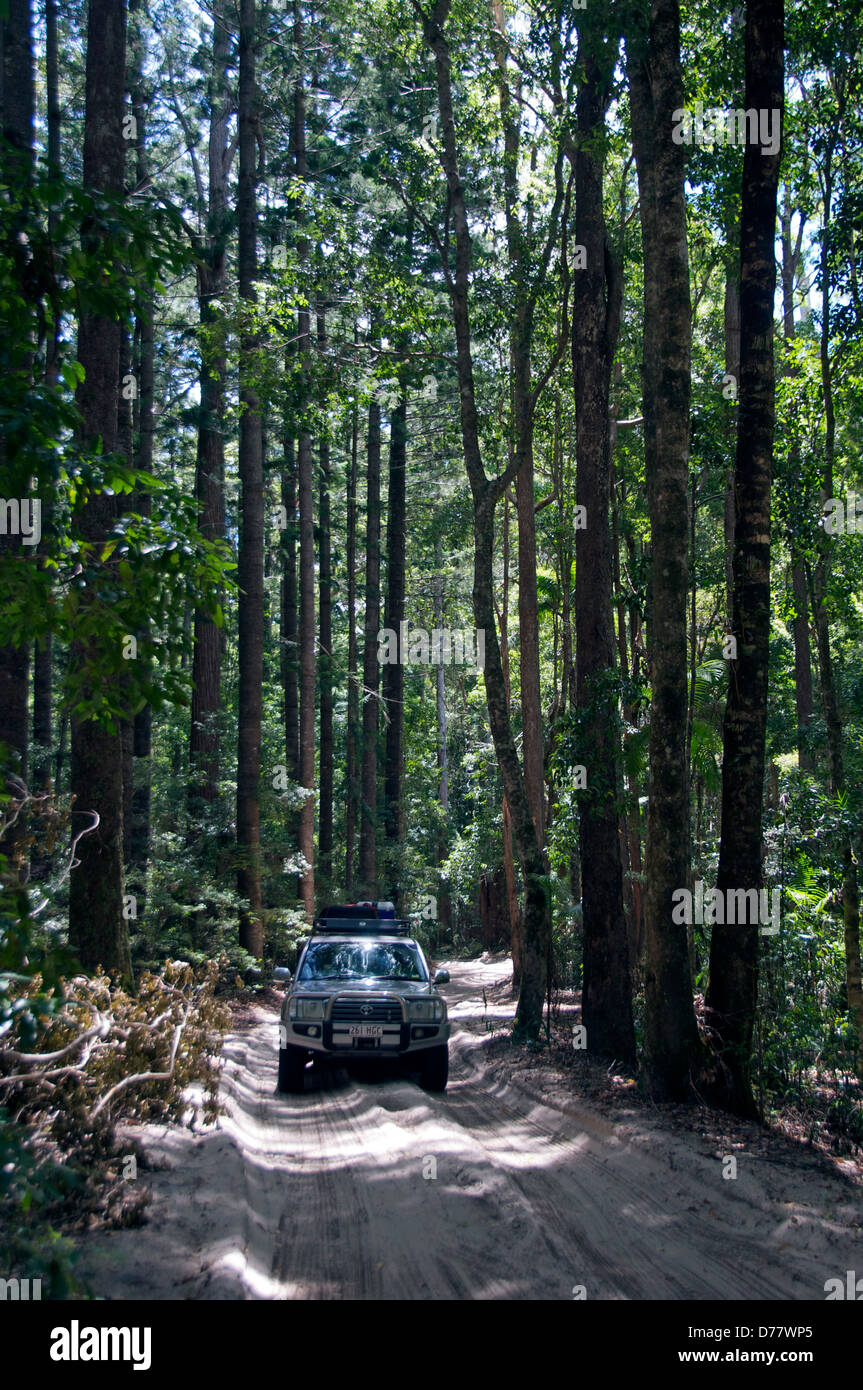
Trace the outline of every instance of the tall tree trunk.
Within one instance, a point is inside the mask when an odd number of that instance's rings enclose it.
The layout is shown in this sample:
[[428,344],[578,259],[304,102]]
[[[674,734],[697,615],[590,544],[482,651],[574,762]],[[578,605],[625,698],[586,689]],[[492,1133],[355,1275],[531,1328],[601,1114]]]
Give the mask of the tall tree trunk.
[[[297,344],[300,361],[302,395],[297,455],[299,522],[299,570],[300,592],[299,617],[299,783],[308,793],[300,811],[298,831],[298,848],[306,866],[300,874],[301,897],[309,920],[313,919],[315,910],[314,866],[315,766],[315,695],[316,673],[315,630],[313,480],[312,440],[308,425],[311,337],[310,311],[307,302],[299,307]],[[306,101],[303,72],[304,54],[303,24],[300,4],[294,3],[294,42],[298,72],[294,88],[294,127],[292,133],[297,178],[303,180],[307,171],[305,121]],[[297,251],[301,267],[307,262],[309,246],[307,237],[298,236]]]
[[[134,781],[133,720],[125,717],[120,725],[122,768],[123,798],[122,826],[124,870],[128,872],[132,833],[132,800]],[[133,396],[124,388],[120,394],[118,405],[117,450],[127,468],[133,465]],[[119,378],[124,387],[132,377],[132,338],[125,320],[122,325]],[[128,0],[129,28],[127,35],[127,53],[133,49],[133,36],[134,0]],[[128,706],[130,682],[129,676],[125,670],[119,678],[124,694],[124,701]],[[134,493],[131,500],[132,510],[138,503]],[[128,75],[127,71],[127,97],[128,93]]]
[[[53,645],[51,633],[47,633],[35,646],[33,673],[33,737],[37,750],[34,772],[35,787],[40,791],[49,791],[52,785],[50,751],[52,728]],[[56,0],[45,0],[45,62],[46,84],[47,148],[47,166],[53,177],[59,173],[61,116],[59,98],[57,15]],[[46,347],[46,381],[49,386],[55,386],[58,376],[60,324],[55,316]],[[42,516],[43,536],[40,549],[47,547],[46,531],[50,520],[50,500],[43,500]],[[48,218],[49,238],[54,239],[57,228],[57,212],[51,208]]]
[[[200,398],[195,485],[200,530],[208,540],[222,539],[225,531],[223,423],[226,357],[219,330],[219,303],[224,292],[229,219],[227,203],[230,98],[227,72],[231,54],[231,41],[223,0],[218,0],[214,12],[212,68],[209,86],[208,199],[206,235],[198,266],[198,293],[199,315],[204,339],[199,370]],[[190,780],[188,797],[190,828],[194,826],[199,804],[213,805],[218,797],[220,766],[220,740],[218,722],[221,694],[222,633],[205,610],[196,609],[194,617],[193,681],[189,745]]]
[[[131,734],[132,776],[128,820],[124,821],[125,864],[136,874],[135,888],[140,902],[145,884],[150,844],[151,760],[152,710],[148,701],[133,717]],[[153,295],[145,285],[137,288],[133,372],[137,387],[132,414],[133,461],[136,468],[145,473],[153,473],[153,412],[155,345]],[[146,149],[147,102],[144,81],[145,20],[142,0],[134,0],[129,9],[132,28],[130,39],[129,89],[136,126],[135,157],[135,184],[141,189],[149,179]],[[151,664],[149,627],[145,623],[138,635],[140,660]],[[150,494],[144,491],[134,494],[134,506],[143,517],[150,515]]]
[[[319,875],[329,895],[332,878],[334,765],[332,627],[331,519],[330,492],[331,481],[330,444],[326,419],[322,418],[319,449],[320,469],[319,498],[319,611],[320,731],[319,777],[320,791],[318,852],[319,858]],[[326,346],[325,309],[318,311],[317,325],[319,349],[322,353]]]
[[[504,859],[504,879],[510,931],[510,947],[513,969],[512,988],[515,993],[519,990],[521,979],[521,917],[516,887],[512,821],[505,793],[502,799],[502,843]],[[506,701],[510,701],[510,679],[508,629],[509,618],[510,544],[509,493],[504,497],[503,550],[503,587],[501,607],[498,620],[500,636],[501,658]]]
[[[2,106],[2,178],[14,191],[14,203],[19,207],[30,200],[26,190],[32,179],[33,163],[34,93],[31,0],[9,0],[5,15],[0,20],[0,70]],[[28,695],[30,660],[29,644],[0,646],[0,764],[8,776],[21,780],[0,783],[15,801],[26,786],[28,775]],[[0,439],[0,474],[4,499],[29,495],[32,463],[27,457],[15,456],[5,439]],[[19,369],[23,386],[30,378],[32,362],[32,342],[19,345]],[[6,854],[12,854],[15,842],[23,838],[23,820],[19,819],[0,841],[0,846]],[[5,528],[0,538],[0,552],[10,555],[21,546],[21,539]],[[26,225],[21,225],[20,236],[26,237]]]
[[44,792],[50,790],[52,784],[50,751],[53,725],[52,714],[52,669],[53,647],[49,634],[35,647],[33,673],[33,738],[36,749],[33,778],[36,790]]
[[577,703],[585,719],[585,746],[589,751],[587,795],[579,800],[579,842],[582,871],[584,950],[582,1010],[589,1052],[634,1063],[636,1056],[618,814],[621,781],[617,701],[612,684],[616,666],[613,618],[613,575],[610,525],[610,450],[609,415],[611,371],[620,318],[622,291],[620,270],[612,255],[603,214],[603,154],[606,109],[610,98],[611,73],[603,74],[595,54],[603,21],[586,20],[579,30],[579,65],[582,71],[577,101],[578,144],[575,159],[576,242],[585,248],[585,268],[574,271],[572,356],[577,428],[577,503],[586,508],[587,526],[576,533],[576,589]]
[[802,773],[811,774],[815,769],[808,742],[814,713],[814,700],[808,613],[809,609],[805,565],[801,555],[792,546],[791,563],[791,576],[794,607],[793,631],[794,649],[794,674],[797,732],[798,768]]
[[[287,774],[294,781],[299,781],[298,593],[296,541],[297,482],[295,441],[293,435],[293,424],[289,419],[285,425],[283,440],[283,462],[281,489],[281,500],[286,521],[282,536],[281,631],[281,667]],[[291,364],[290,354],[286,354],[286,372]]]
[[[407,402],[404,393],[391,418],[387,515],[387,591],[384,626],[398,634],[405,615],[406,491]],[[388,841],[395,845],[403,836],[402,776],[404,752],[404,667],[400,661],[383,666],[383,699],[387,717],[384,766],[384,829]]]
[[[238,576],[238,655],[239,677],[237,787],[238,892],[249,903],[240,914],[240,944],[257,959],[263,954],[259,793],[263,665],[263,466],[261,409],[254,380],[257,336],[247,328],[242,335],[240,361],[240,402],[239,471],[241,489]],[[256,301],[257,254],[256,141],[258,117],[255,81],[255,0],[240,0],[239,85],[238,118],[239,142],[239,178],[237,202],[239,293],[249,306]]]
[[[152,707],[148,701],[134,716],[132,746],[134,767],[131,813],[131,840],[127,862],[138,875],[138,891],[142,889],[150,854],[151,775],[152,735]],[[153,299],[149,293],[141,292],[138,315],[139,355],[137,365],[138,397],[135,466],[142,472],[151,473],[153,466],[153,413],[155,352]],[[151,662],[149,631],[145,627],[139,636],[139,647],[143,647],[143,661]],[[136,501],[142,515],[150,515],[150,496],[147,492],[138,494]],[[139,184],[145,176],[143,155],[139,161]],[[143,123],[139,122],[139,134],[143,129]]]
[[[626,780],[631,803],[624,830],[627,842],[629,865],[632,882],[632,916],[629,933],[630,947],[630,964],[633,975],[640,970],[644,949],[644,898],[642,844],[642,829],[639,796],[641,789],[637,776],[631,772]],[[621,652],[621,669],[628,676],[630,690],[635,691],[639,684],[639,652],[637,642],[638,607],[635,595],[631,594],[629,606],[629,630],[628,635],[625,620],[626,603],[620,586],[619,553],[616,549],[615,556],[616,563],[614,581],[622,601],[622,610],[620,618],[623,641]],[[638,724],[638,708],[636,702],[625,702],[623,709],[624,721],[627,726],[634,727]],[[615,478],[614,457],[614,442],[617,430],[617,421],[615,416],[612,440],[612,497],[616,497],[618,485]],[[626,491],[625,480],[621,478],[619,502],[614,504],[626,512]],[[626,543],[632,573],[634,573],[634,539],[628,535]]]
[[[740,379],[738,440],[735,465],[734,590],[733,629],[738,654],[731,660],[723,733],[722,824],[717,889],[759,889],[762,881],[762,823],[770,632],[770,508],[775,409],[773,320],[776,268],[774,249],[780,153],[769,154],[757,144],[748,144],[744,154],[741,220]],[[706,1019],[721,1065],[717,1097],[735,1113],[757,1115],[749,1074],[752,1035],[757,997],[759,927],[725,921],[712,927]],[[750,108],[782,111],[784,99],[784,0],[747,0],[745,105]]]
[[[846,791],[841,717],[833,670],[829,625],[829,602],[830,538],[822,531],[813,579],[813,613],[816,635],[821,696],[827,738],[829,785],[835,797]],[[825,410],[825,448],[822,485],[824,498],[834,496],[835,428],[835,406],[833,390],[833,364],[831,359],[832,307],[832,276],[830,260],[832,249],[832,202],[835,172],[833,167],[834,145],[831,141],[826,151],[823,190],[824,213],[821,247],[821,285],[822,305],[820,347],[821,379]],[[841,840],[843,873],[842,896],[847,1004],[855,1035],[857,1075],[863,1080],[863,987],[859,919],[859,885],[851,831],[843,830]]]
[[511,458],[517,461],[515,483],[518,541],[519,678],[522,725],[522,761],[525,790],[541,848],[545,840],[545,786],[539,658],[539,640],[533,442],[534,423],[531,396],[531,348],[533,328],[533,306],[528,290],[525,238],[519,215],[521,200],[518,179],[520,140],[520,88],[513,94],[508,77],[504,13],[500,0],[491,0],[495,23],[492,39],[499,72],[498,86],[504,137],[503,168],[508,261],[514,280],[515,305],[514,322],[510,337]]
[[[74,799],[73,832],[86,829],[95,814],[100,823],[76,843],[77,863],[70,876],[69,943],[87,971],[100,964],[106,969],[131,977],[127,922],[123,919],[122,766],[120,735],[91,720],[82,719],[73,707],[71,718],[71,788]],[[124,190],[125,147],[122,132],[125,82],[126,14],[123,0],[90,0],[87,30],[83,180],[86,190],[121,197]],[[80,317],[77,355],[85,374],[77,395],[81,419],[81,447],[90,452],[99,440],[103,456],[118,448],[119,375],[122,332],[120,319],[86,309]],[[76,539],[95,548],[106,539],[117,517],[116,499],[101,492],[77,507],[72,521]],[[89,667],[96,650],[95,639],[73,642],[70,658],[76,677],[84,677],[82,694],[88,694],[93,679]],[[81,229],[84,249],[96,245],[105,232],[92,219]],[[80,618],[83,622],[98,595],[82,593]]]
[[[436,740],[437,765],[439,774],[439,798],[442,814],[442,822],[437,844],[436,860],[439,867],[448,855],[449,787],[448,778],[447,725],[444,667],[442,661],[435,668],[436,724],[437,733]],[[443,626],[443,577],[441,571],[442,560],[440,542],[436,542],[436,577],[434,595],[435,626],[440,630]],[[451,920],[451,900],[442,880],[439,887],[438,918],[442,927],[449,927]]]
[[[801,773],[812,773],[814,767],[808,741],[814,710],[813,686],[809,632],[807,587],[804,561],[792,533],[790,538],[791,556],[791,574],[794,614],[792,629],[794,644],[794,678],[797,730],[798,766]],[[802,214],[797,246],[792,245],[791,214],[787,185],[781,219],[783,320],[785,344],[790,345],[796,337],[794,314],[794,278],[799,261],[803,227]],[[795,419],[792,417],[788,457],[788,471],[790,484],[799,476],[801,459],[800,438]],[[795,377],[796,369],[792,368],[790,374]]]
[[2,109],[3,160],[5,176],[15,178],[26,184],[32,180],[35,106],[31,0],[7,0],[0,26],[2,42],[2,66],[0,70],[0,105]]
[[[633,804],[629,812],[619,811],[619,821],[624,878],[624,903],[627,915],[630,971],[633,978],[640,965],[643,942],[642,884],[639,877],[642,871],[640,827],[636,781],[631,775],[626,782]],[[620,558],[620,519],[621,509],[614,460],[617,432],[616,410],[612,407],[610,431],[610,483],[612,514],[612,579],[617,617],[617,642],[620,676],[630,690],[634,688],[636,675],[634,668],[630,684],[629,657],[626,620],[626,599],[621,581]],[[626,726],[635,726],[638,712],[631,702],[623,701],[623,716]],[[619,375],[618,362],[614,370],[615,381]]]
[[546,987],[551,936],[550,903],[543,856],[526,791],[511,725],[495,621],[493,586],[494,516],[496,503],[518,470],[518,459],[496,478],[488,479],[482,461],[474,383],[468,291],[472,243],[458,158],[453,107],[450,50],[442,29],[450,10],[451,0],[437,0],[430,15],[423,16],[423,35],[435,59],[443,144],[442,156],[455,232],[455,271],[447,271],[455,334],[463,452],[473,500],[474,516],[474,573],[473,602],[476,627],[486,639],[484,679],[490,725],[505,792],[512,817],[514,835],[525,881],[522,974],[516,1018],[516,1035],[537,1037],[541,1026]]
[[686,607],[689,579],[689,555],[680,520],[687,515],[690,382],[690,307],[683,150],[670,139],[673,112],[683,104],[678,0],[653,0],[646,33],[638,28],[627,43],[633,138],[639,184],[645,291],[642,382],[644,403],[645,459],[651,533],[650,766],[646,860],[648,877],[645,907],[645,1080],[656,1099],[684,1098],[699,1050],[685,927],[672,923],[672,893],[686,885],[689,868],[689,804],[686,750],[687,682],[686,649]]
[[354,897],[354,866],[357,810],[360,802],[358,779],[357,738],[360,721],[357,660],[356,613],[356,547],[358,448],[359,421],[358,404],[355,396],[351,411],[350,459],[347,482],[347,524],[346,547],[348,624],[348,675],[346,753],[345,893],[349,901]]
[[[533,453],[532,440],[526,441],[525,460],[515,479],[518,527],[519,676],[522,724],[522,757],[526,793],[536,829],[537,840],[542,848],[545,843],[545,776],[539,662],[539,615],[537,573]],[[515,365],[515,374],[530,370],[529,359],[525,354]]]
[[[312,439],[308,430],[301,427],[298,444],[298,485],[300,561],[299,570],[299,626],[298,635],[300,659],[299,704],[299,783],[308,793],[300,811],[298,834],[298,847],[306,866],[300,874],[300,887],[304,908],[310,919],[314,917],[315,903],[314,871],[315,759],[315,696],[316,674],[315,625],[315,590]],[[302,352],[304,335],[301,325],[300,346]]]
[[47,127],[47,156],[48,168],[54,176],[60,171],[61,109],[60,105],[59,90],[58,36],[57,32],[58,12],[57,0],[45,0],[45,24],[46,109]]
[[[740,379],[740,302],[739,265],[727,265],[724,299],[725,374],[733,379],[734,392],[733,399],[737,398]],[[735,510],[734,465],[730,463],[726,470],[724,508],[724,559],[726,598],[726,630],[730,633],[733,620],[733,567]],[[731,418],[737,419],[736,408]]]
[[[733,380],[724,382],[723,399],[737,401],[740,379],[740,267],[736,244],[733,253],[726,260],[723,310],[725,349],[725,375]],[[731,633],[733,620],[733,565],[735,512],[734,465],[733,460],[728,463],[725,473],[724,517],[725,631]],[[744,26],[744,8],[736,3],[730,15],[730,31],[735,47],[744,40],[736,35]],[[737,234],[736,209],[731,208],[725,224],[726,248],[731,247]],[[736,448],[736,428],[739,418],[736,406],[728,411],[729,422],[734,421],[734,431],[729,436],[729,454]]]
[[[538,603],[532,418],[524,449],[524,461],[515,478],[518,530],[519,677],[522,724],[522,759],[526,792],[540,847],[545,843],[545,779],[539,663],[539,608]],[[527,399],[530,377],[530,357],[523,346],[514,355],[515,394],[519,402],[519,414],[528,415]]]
[[[561,580],[561,658],[559,715],[563,716],[571,705],[576,683],[572,629],[573,607],[572,562],[571,538],[567,536],[567,520],[572,521],[565,500],[562,507],[562,523],[560,529],[559,554],[559,568]],[[562,492],[565,485],[561,474],[560,487]]]
[[361,807],[359,855],[359,877],[362,891],[368,898],[377,899],[376,874],[378,691],[379,666],[378,657],[378,633],[380,625],[380,524],[381,520],[380,477],[381,438],[379,402],[371,400],[368,411],[365,599],[362,722]]

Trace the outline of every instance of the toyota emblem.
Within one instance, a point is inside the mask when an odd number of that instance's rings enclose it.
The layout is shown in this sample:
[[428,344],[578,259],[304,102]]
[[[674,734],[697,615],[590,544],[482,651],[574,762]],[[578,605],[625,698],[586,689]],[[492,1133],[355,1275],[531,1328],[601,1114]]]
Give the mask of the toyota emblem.
[[367,1017],[373,1013],[373,1006],[370,1004],[365,1004],[360,1007],[360,1014]]

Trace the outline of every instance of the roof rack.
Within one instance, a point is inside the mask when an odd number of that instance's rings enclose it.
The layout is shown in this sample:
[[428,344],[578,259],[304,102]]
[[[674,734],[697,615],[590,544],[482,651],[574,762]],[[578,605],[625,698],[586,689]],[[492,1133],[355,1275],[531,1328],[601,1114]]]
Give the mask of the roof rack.
[[315,919],[312,930],[314,934],[323,933],[385,935],[408,935],[410,931],[410,924],[407,919],[368,917],[354,917],[346,915],[336,917],[323,915]]
[[312,932],[370,933],[403,935],[409,932],[409,922],[405,919],[396,919],[393,902],[387,900],[375,901],[366,900],[355,903],[330,905],[323,909],[314,920]]

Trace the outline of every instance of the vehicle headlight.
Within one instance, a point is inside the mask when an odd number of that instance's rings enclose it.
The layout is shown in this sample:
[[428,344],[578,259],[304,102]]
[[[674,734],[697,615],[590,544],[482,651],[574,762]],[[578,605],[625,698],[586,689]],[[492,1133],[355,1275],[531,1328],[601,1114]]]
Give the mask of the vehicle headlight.
[[295,998],[290,1001],[288,1015],[290,1019],[308,1019],[323,1020],[324,1010],[325,1001],[321,999],[309,998]]
[[440,1021],[443,1016],[443,1006],[441,1000],[429,999],[410,1001],[407,1006],[409,1018],[414,1021],[435,1022]]

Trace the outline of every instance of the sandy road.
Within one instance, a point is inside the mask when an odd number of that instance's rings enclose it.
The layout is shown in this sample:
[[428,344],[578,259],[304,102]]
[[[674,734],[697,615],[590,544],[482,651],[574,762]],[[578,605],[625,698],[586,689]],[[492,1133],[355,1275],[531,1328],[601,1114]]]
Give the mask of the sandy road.
[[87,1238],[82,1265],[96,1292],[106,1297],[364,1299],[572,1299],[582,1287],[587,1299],[824,1299],[824,1280],[863,1267],[863,1210],[858,1189],[802,1160],[800,1165],[740,1157],[736,1180],[723,1180],[721,1160],[697,1134],[669,1131],[660,1120],[616,1126],[570,1102],[562,1109],[544,1105],[487,1070],[483,1037],[457,1025],[483,1009],[482,990],[501,978],[507,967],[489,962],[453,962],[446,992],[454,1027],[450,1084],[445,1096],[426,1095],[413,1081],[394,1074],[357,1078],[342,1071],[310,1073],[304,1096],[279,1096],[275,1089],[277,1022],[270,1014],[251,1030],[225,1039],[223,1086],[228,1111],[219,1129],[195,1136],[175,1129],[150,1131],[145,1146],[173,1166],[148,1178],[155,1192],[147,1226]]

